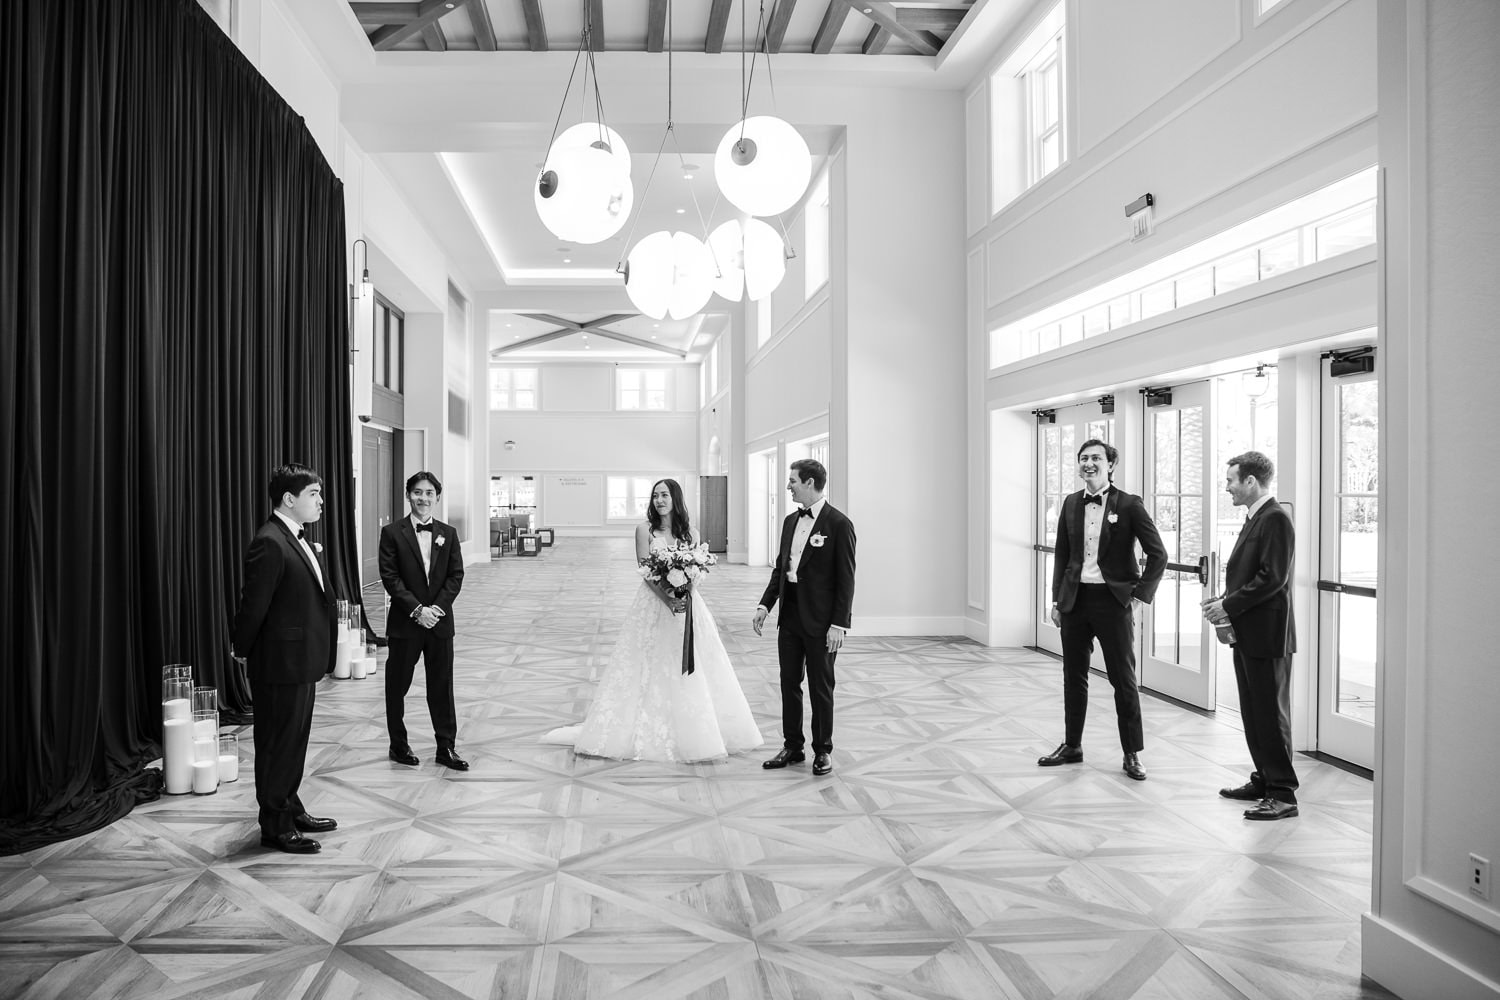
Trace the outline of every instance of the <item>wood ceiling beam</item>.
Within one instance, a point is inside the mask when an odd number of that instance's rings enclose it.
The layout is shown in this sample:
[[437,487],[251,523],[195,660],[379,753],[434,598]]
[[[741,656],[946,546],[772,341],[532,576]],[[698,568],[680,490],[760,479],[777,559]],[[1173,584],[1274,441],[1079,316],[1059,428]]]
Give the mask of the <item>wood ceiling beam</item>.
[[433,24],[445,15],[462,4],[466,0],[422,0],[417,5],[417,13],[415,18],[403,24],[388,24],[374,32],[369,39],[372,46],[377,52],[391,49],[402,42],[421,33],[429,24]]
[[646,349],[660,352],[683,358],[687,357],[687,351],[655,343],[606,329],[608,325],[627,319],[637,318],[637,313],[621,313],[605,315],[582,323],[549,314],[520,314],[529,319],[552,324],[559,328],[491,350],[490,357],[496,357],[528,347],[532,347],[572,335],[593,333],[598,336]]
[[605,35],[604,0],[588,0],[588,4],[592,26],[592,31],[590,49],[595,52],[605,51]]
[[428,50],[436,52],[445,52],[448,48],[446,37],[437,21],[426,25],[422,30],[421,35]]
[[[722,53],[732,0],[714,0],[710,11],[707,32],[705,38],[704,49],[705,53]],[[843,2],[843,0],[834,0],[834,2]]]
[[476,43],[481,51],[497,51],[497,42],[493,25],[487,5],[486,0],[469,0],[467,9],[476,37]]
[[350,5],[361,25],[405,24],[419,15],[419,2],[382,3],[365,0],[355,0]]
[[863,54],[872,55],[881,54],[890,40],[891,33],[879,25],[874,25],[866,37],[861,50]]
[[[901,25],[895,5],[887,0],[843,0],[877,25],[889,32],[891,36],[925,55],[934,56],[938,53],[938,48],[921,33]],[[867,38],[867,46],[873,38]]]
[[940,7],[918,8],[901,7],[896,9],[898,20],[904,26],[914,31],[939,31],[950,32],[956,29],[968,12],[969,7]]
[[635,346],[668,354],[684,359],[688,353],[684,350],[665,346],[655,342],[646,341],[627,335],[604,329],[590,330],[599,336]]
[[831,51],[849,13],[851,7],[842,0],[830,0],[813,43],[812,51],[817,54],[827,54]]
[[766,52],[773,54],[780,53],[786,29],[796,5],[796,0],[777,0],[771,14],[770,20],[766,32]]
[[540,5],[540,0],[521,0],[530,50],[540,52],[549,50],[547,35],[542,11]]
[[650,0],[648,15],[648,25],[646,47],[646,51],[656,53],[664,51],[666,28],[668,0]]

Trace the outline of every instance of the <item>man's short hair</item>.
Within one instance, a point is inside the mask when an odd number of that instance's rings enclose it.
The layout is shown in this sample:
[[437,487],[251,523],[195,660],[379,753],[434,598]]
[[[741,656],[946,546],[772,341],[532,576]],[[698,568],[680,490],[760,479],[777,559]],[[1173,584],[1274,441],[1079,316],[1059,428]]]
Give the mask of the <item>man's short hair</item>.
[[315,470],[308,466],[297,463],[288,463],[273,469],[268,486],[268,495],[273,509],[280,506],[283,496],[288,493],[298,496],[310,485],[322,483],[321,477]]
[[814,488],[820,492],[824,490],[827,480],[827,473],[825,467],[819,462],[813,459],[801,459],[791,463],[790,467],[799,482],[812,480]]
[[1074,458],[1081,458],[1082,453],[1090,447],[1098,446],[1103,448],[1108,463],[1112,466],[1118,462],[1118,450],[1113,446],[1097,438],[1092,438],[1082,443]]
[[1239,478],[1242,482],[1246,476],[1254,476],[1261,486],[1268,486],[1274,478],[1275,468],[1271,458],[1258,451],[1247,451],[1228,460],[1226,464],[1232,467],[1237,466]]
[[434,474],[428,471],[420,471],[407,478],[405,492],[408,496],[420,481],[425,480],[429,481],[438,495],[442,496],[443,488],[441,482]]

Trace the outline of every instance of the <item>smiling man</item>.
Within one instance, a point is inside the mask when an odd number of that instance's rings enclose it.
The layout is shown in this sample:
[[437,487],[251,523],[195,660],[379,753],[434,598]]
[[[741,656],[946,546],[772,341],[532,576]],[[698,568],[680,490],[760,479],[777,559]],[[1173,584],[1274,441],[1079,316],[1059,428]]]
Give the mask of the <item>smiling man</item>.
[[[1119,452],[1101,440],[1089,439],[1077,452],[1078,472],[1086,487],[1066,497],[1058,521],[1050,619],[1060,629],[1064,657],[1065,741],[1037,762],[1041,767],[1083,762],[1082,738],[1087,708],[1089,669],[1094,640],[1098,640],[1114,694],[1119,735],[1123,752],[1122,770],[1132,779],[1145,780],[1146,774],[1138,756],[1144,747],[1135,660],[1133,604],[1150,604],[1169,559],[1156,527],[1139,497],[1115,488],[1111,479]],[[1135,549],[1137,542],[1147,557],[1144,573],[1139,567]]]
[[385,679],[386,707],[391,760],[408,766],[420,763],[410,746],[404,721],[404,703],[418,658],[424,659],[427,703],[434,728],[438,763],[455,770],[467,771],[470,764],[456,753],[456,714],[453,683],[454,603],[463,583],[464,565],[456,529],[433,516],[442,494],[442,483],[429,471],[414,473],[405,483],[411,516],[383,527],[379,545],[379,565],[382,582],[391,599],[387,623],[388,651]]

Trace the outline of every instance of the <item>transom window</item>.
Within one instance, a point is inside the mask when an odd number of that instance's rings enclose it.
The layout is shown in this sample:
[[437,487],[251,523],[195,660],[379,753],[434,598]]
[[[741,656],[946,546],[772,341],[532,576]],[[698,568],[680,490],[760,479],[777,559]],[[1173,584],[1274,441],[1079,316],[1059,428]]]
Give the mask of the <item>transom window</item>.
[[537,369],[491,367],[490,372],[490,407],[496,410],[537,410]]
[[621,410],[667,410],[667,374],[665,370],[621,369],[617,373],[617,385],[618,389],[617,408]]
[[607,476],[606,481],[607,517],[608,521],[637,521],[645,518],[647,504],[650,499],[650,492],[655,480],[649,477],[631,476]]

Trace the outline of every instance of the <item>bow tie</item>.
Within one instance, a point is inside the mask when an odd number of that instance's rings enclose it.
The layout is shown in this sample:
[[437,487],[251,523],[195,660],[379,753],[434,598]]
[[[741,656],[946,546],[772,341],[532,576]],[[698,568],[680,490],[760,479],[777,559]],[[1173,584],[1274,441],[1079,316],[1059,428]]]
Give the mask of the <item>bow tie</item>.
[[434,529],[433,523],[429,522],[428,523],[415,525],[415,530],[418,532],[432,532]]
[[1105,493],[1100,493],[1092,496],[1086,494],[1083,498],[1083,502],[1085,505],[1094,504],[1103,505]]
[[811,518],[814,514],[810,508],[800,508],[798,512],[798,516]]
[[306,531],[305,527],[298,529],[296,536],[298,540],[303,540],[306,536]]

